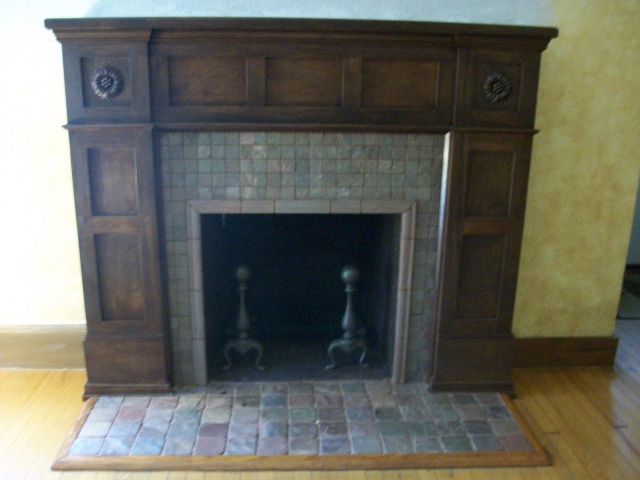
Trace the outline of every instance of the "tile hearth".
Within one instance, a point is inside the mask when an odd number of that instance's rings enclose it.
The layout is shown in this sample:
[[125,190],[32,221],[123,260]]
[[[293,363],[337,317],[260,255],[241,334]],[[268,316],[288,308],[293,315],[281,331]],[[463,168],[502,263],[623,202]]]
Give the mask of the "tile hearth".
[[426,384],[391,385],[387,380],[364,381],[236,383],[215,383],[205,387],[188,388],[175,395],[114,397],[104,396],[97,399],[69,450],[69,455],[125,456],[148,455],[176,456],[203,455],[211,456],[274,455],[324,455],[386,453],[484,452],[489,451],[519,452],[532,449],[526,435],[499,394],[429,393]]

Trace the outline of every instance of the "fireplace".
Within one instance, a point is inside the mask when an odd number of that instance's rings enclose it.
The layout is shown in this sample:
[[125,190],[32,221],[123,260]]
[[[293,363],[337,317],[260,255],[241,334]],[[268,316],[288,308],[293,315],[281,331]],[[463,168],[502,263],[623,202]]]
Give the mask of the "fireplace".
[[371,340],[386,351],[392,381],[426,381],[434,389],[510,390],[511,325],[531,148],[540,53],[558,32],[551,28],[411,22],[316,20],[169,18],[144,19],[48,19],[63,48],[70,139],[88,329],[85,345],[88,379],[86,394],[166,391],[174,384],[206,384],[216,366],[215,353],[223,336],[208,335],[225,324],[206,319],[229,315],[210,303],[217,293],[205,293],[209,230],[216,221],[243,222],[255,214],[265,222],[277,217],[317,215],[317,223],[373,215],[389,216],[378,229],[397,226],[386,242],[396,249],[387,266],[394,273],[388,281],[378,274],[370,281],[390,284],[373,322],[384,323],[385,337]]

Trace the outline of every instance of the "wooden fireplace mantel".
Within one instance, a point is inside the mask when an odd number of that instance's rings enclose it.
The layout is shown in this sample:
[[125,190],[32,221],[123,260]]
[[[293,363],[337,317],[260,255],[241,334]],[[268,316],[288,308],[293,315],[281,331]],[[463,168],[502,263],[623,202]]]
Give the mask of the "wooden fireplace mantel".
[[385,21],[186,18],[49,19],[45,23],[62,43],[72,164],[88,330],[85,347],[88,381],[85,394],[167,391],[172,386],[169,336],[160,231],[160,178],[156,169],[154,132],[165,130],[322,130],[448,133],[449,156],[443,173],[437,304],[434,309],[430,386],[434,389],[511,390],[511,329],[535,112],[540,55],[557,32],[555,28]]

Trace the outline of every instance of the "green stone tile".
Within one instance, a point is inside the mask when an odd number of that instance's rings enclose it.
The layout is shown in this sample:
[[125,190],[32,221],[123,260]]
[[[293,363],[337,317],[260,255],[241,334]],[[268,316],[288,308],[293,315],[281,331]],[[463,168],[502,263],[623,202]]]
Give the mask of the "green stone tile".
[[316,411],[313,407],[293,407],[289,409],[289,414],[290,422],[305,423],[310,423],[315,421],[317,416]]
[[444,436],[440,437],[446,452],[466,452],[473,451],[473,448],[469,439],[465,436]]

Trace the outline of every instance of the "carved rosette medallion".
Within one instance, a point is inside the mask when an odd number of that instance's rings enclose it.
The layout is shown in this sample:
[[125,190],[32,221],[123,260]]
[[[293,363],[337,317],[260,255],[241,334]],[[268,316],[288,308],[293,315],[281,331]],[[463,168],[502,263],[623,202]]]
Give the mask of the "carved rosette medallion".
[[506,73],[496,71],[488,74],[483,83],[483,98],[489,103],[495,104],[500,103],[508,99],[512,91],[512,82],[510,77]]
[[124,85],[124,80],[121,72],[117,68],[110,65],[104,65],[95,69],[91,76],[90,83],[91,88],[94,94],[100,98],[104,99],[108,99],[116,97],[122,92]]

